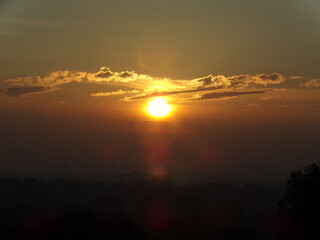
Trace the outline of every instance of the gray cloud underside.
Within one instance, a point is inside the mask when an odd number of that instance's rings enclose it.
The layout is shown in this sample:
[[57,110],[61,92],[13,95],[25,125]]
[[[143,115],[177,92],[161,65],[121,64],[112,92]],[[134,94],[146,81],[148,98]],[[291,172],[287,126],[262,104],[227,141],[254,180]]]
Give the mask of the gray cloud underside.
[[9,87],[0,91],[0,93],[2,93],[8,96],[13,97],[19,97],[28,94],[42,92],[47,91],[51,88],[47,88],[40,86],[24,86],[26,87],[20,86]]

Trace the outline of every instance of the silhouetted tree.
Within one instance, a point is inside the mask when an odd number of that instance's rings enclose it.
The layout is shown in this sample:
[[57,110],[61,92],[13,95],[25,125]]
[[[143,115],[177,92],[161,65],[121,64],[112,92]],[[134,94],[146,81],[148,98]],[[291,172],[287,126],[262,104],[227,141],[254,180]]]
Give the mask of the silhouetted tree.
[[287,239],[320,239],[320,164],[313,164],[308,166],[302,171],[297,171],[292,173],[288,181],[288,185],[286,190],[285,197],[279,202],[280,212],[280,216],[282,217],[283,221],[282,229],[280,231],[280,237]]

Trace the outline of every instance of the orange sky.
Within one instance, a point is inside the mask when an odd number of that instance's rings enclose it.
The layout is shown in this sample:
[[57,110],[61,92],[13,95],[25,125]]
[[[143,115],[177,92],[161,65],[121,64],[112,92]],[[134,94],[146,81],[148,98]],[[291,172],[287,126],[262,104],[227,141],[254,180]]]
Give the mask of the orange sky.
[[[248,0],[241,3],[237,1],[146,0],[100,1],[72,0],[62,4],[52,0],[9,1],[0,0],[0,121],[2,130],[0,144],[2,164],[0,176],[36,176],[46,178],[62,177],[71,178],[102,178],[110,174],[110,162],[114,154],[119,160],[119,172],[138,170],[156,173],[178,169],[184,182],[202,176],[212,176],[218,172],[236,176],[239,181],[263,181],[282,179],[292,170],[318,160],[320,155],[318,146],[320,114],[320,75],[319,71],[320,53],[319,43],[320,39],[320,2],[311,0],[302,1],[282,0],[262,1]],[[146,107],[155,97],[161,97],[174,109],[166,118],[155,118],[146,112]]]

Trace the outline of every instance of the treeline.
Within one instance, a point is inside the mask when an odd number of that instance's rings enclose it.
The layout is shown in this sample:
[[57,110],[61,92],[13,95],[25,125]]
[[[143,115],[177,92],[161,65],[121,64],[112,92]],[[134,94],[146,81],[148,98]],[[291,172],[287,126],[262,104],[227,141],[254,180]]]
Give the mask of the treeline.
[[168,176],[163,176],[132,184],[101,182],[79,181],[51,180],[46,182],[31,178],[22,180],[14,179],[0,179],[0,233],[1,239],[131,239],[231,239],[274,239],[280,223],[277,214],[277,202],[283,195],[283,187],[272,185],[253,185],[237,186],[230,184],[216,184],[210,183],[198,185],[177,186],[172,178]]

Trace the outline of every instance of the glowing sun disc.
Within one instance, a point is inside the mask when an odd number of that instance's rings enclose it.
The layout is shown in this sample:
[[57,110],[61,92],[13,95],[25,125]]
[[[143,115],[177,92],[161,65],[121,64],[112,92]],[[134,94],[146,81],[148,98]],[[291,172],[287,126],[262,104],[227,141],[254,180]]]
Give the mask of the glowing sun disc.
[[155,98],[150,102],[149,103],[146,109],[146,110],[151,116],[159,118],[167,116],[171,111],[172,110],[172,106],[168,104],[166,100],[163,98],[162,98],[158,97],[160,98]]

